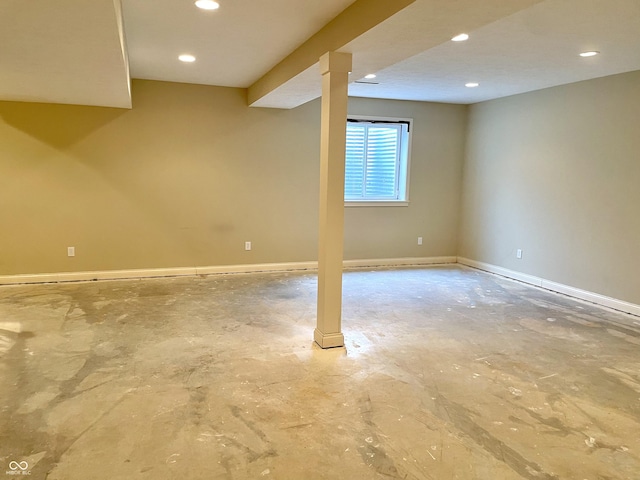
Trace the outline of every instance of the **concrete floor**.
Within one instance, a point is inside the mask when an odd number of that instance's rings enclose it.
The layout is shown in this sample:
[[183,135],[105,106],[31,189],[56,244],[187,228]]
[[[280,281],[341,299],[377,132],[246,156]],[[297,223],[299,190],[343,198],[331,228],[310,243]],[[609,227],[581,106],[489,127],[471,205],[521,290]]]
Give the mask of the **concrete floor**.
[[308,273],[259,274],[6,287],[0,289],[0,476],[30,470],[32,479],[309,479],[572,479],[583,480],[640,479],[640,320],[473,270],[453,266],[436,268],[346,272],[343,324],[347,347],[323,351],[314,344],[316,276]]

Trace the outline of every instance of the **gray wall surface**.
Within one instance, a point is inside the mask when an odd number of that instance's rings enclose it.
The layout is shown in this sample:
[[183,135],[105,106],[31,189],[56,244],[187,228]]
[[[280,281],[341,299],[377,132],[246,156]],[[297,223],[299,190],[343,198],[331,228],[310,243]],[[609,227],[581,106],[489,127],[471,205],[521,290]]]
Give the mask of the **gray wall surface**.
[[[640,136],[640,72],[633,72],[544,90],[474,105],[470,109],[464,174],[459,256],[495,265],[640,305]],[[523,249],[523,259],[516,259],[517,248]]]

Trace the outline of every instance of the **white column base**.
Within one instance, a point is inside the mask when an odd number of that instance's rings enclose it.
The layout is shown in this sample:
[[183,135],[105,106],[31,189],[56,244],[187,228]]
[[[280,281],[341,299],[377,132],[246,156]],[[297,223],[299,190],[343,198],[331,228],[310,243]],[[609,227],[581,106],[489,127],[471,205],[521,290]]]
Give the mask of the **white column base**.
[[325,334],[321,332],[316,328],[314,331],[314,340],[321,348],[325,349],[329,348],[342,347],[344,346],[344,335],[341,333],[335,333]]

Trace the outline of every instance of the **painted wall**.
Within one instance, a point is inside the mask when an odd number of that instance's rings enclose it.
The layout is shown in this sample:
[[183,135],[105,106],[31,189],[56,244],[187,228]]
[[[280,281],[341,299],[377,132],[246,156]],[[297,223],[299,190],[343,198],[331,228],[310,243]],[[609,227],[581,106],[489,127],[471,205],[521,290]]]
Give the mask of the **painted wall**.
[[[320,105],[318,100],[289,111],[247,108],[245,90],[136,80],[132,84],[133,110],[42,104],[0,102],[0,275],[148,268],[183,267],[305,261],[317,259]],[[345,257],[350,259],[455,255],[457,246],[457,215],[462,169],[466,107],[419,103],[352,99],[349,113],[415,117],[410,207],[356,208],[347,211]],[[76,246],[76,257],[67,258],[67,246]],[[253,251],[244,252],[244,241],[253,241]],[[419,234],[426,240],[421,248],[415,244]]]
[[[443,256],[456,255],[457,248],[462,174],[462,161],[457,161],[464,158],[464,140],[466,132],[467,106],[401,101],[385,101],[360,98],[351,98],[349,102],[349,114],[413,118],[412,150],[410,170],[409,207],[347,207],[345,214],[345,258],[387,258]],[[416,246],[418,236],[423,236],[423,247]]]
[[[640,304],[640,168],[640,71],[573,84],[478,104],[470,107],[463,190],[459,256],[488,263],[630,302]],[[523,249],[523,259],[516,259],[517,248]]]

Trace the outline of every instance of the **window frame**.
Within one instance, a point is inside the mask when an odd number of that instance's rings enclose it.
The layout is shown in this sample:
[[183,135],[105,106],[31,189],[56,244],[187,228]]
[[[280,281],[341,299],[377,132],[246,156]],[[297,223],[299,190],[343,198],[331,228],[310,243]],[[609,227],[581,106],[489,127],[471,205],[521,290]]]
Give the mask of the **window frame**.
[[[413,125],[413,118],[396,117],[365,115],[353,115],[349,114],[347,117],[347,125],[351,119],[357,122],[386,123],[394,124],[401,123],[408,124],[408,130],[406,136],[406,141],[404,147],[406,151],[401,154],[400,163],[398,168],[399,172],[399,190],[404,193],[404,197],[396,200],[385,199],[381,200],[366,199],[364,200],[344,200],[344,207],[404,207],[409,206],[410,169],[411,157]],[[346,168],[346,150],[345,152],[345,170]]]

